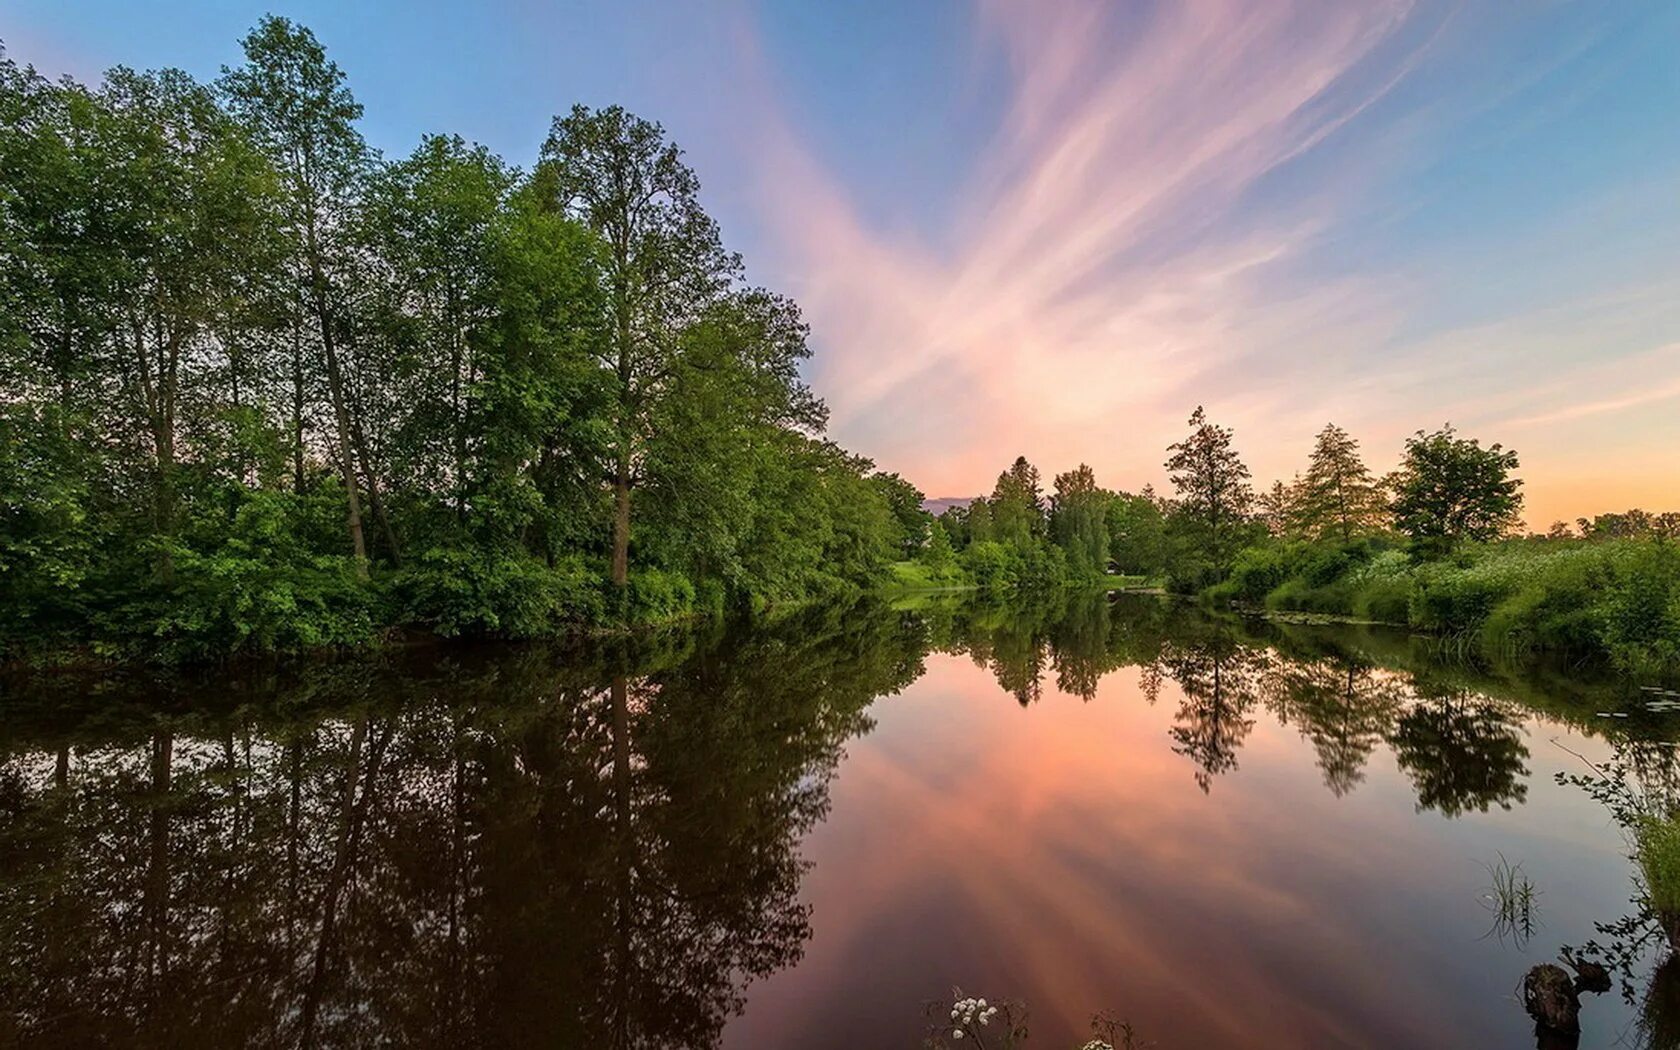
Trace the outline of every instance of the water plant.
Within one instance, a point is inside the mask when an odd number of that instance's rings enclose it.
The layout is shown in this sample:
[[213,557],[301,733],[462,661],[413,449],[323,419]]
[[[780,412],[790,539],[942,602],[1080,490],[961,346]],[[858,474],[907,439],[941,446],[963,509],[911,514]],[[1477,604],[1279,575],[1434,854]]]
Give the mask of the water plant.
[[1484,903],[1494,915],[1494,922],[1487,935],[1497,936],[1502,942],[1509,938],[1519,949],[1525,945],[1539,926],[1537,901],[1539,892],[1520,864],[1509,862],[1501,851],[1496,862],[1483,864],[1491,879],[1483,894]]
[[[1028,1035],[1026,1006],[1020,1001],[989,1002],[986,998],[965,996],[960,988],[952,988],[952,1002],[931,1001],[925,1005],[929,1016],[935,1019],[930,1025],[923,1045],[931,1050],[1013,1050],[1024,1045]],[[1091,1018],[1090,1037],[1072,1050],[1147,1050],[1155,1044],[1141,1040],[1131,1022],[1099,1012]]]

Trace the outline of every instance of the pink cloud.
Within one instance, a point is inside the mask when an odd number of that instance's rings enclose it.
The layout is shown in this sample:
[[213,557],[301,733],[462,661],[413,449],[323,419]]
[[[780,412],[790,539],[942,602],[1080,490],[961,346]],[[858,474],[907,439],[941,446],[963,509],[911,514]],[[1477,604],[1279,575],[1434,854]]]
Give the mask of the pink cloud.
[[[773,78],[761,68],[759,146],[767,215],[823,352],[814,377],[833,408],[835,434],[936,491],[973,491],[1020,451],[1058,469],[1096,456],[1111,468],[1150,472],[1189,406],[1184,388],[1228,361],[1259,351],[1259,340],[1299,333],[1361,296],[1349,281],[1268,302],[1267,276],[1317,234],[1322,220],[1297,214],[1263,222],[1230,222],[1236,205],[1270,170],[1311,149],[1393,85],[1416,51],[1384,57],[1375,77],[1365,66],[1411,14],[1410,3],[1256,5],[1211,1],[1163,7],[1123,35],[1108,4],[983,4],[976,48],[998,48],[1009,68],[1009,98],[989,148],[954,192],[959,206],[954,250],[938,252],[911,237],[875,229],[774,108]],[[1091,446],[1137,444],[1138,456]],[[1233,397],[1228,415],[1242,414],[1242,397]]]

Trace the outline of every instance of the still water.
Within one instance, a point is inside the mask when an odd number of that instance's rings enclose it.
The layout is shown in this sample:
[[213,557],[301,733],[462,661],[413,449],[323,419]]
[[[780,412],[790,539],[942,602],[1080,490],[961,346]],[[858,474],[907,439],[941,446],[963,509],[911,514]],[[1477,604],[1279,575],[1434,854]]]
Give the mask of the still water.
[[[1680,978],[1647,941],[1622,833],[1582,787],[1556,781],[1619,754],[1643,778],[1672,779],[1680,716],[1652,709],[1630,684],[1552,670],[1473,667],[1404,636],[1370,629],[1238,622],[1148,598],[1118,597],[1011,610],[957,603],[824,610],[753,628],[713,629],[609,646],[441,646],[278,671],[9,682],[0,693],[0,1044],[26,1046],[465,1046],[827,1048],[917,1047],[951,989],[1026,1004],[1034,1047],[1071,1048],[1103,1010],[1155,1047],[1536,1047],[1536,1033],[1514,995],[1523,972],[1567,947],[1622,964],[1610,993],[1584,996],[1582,1046],[1680,1046]],[[1524,920],[1500,923],[1487,893],[1500,864],[1517,866],[1538,892]]]

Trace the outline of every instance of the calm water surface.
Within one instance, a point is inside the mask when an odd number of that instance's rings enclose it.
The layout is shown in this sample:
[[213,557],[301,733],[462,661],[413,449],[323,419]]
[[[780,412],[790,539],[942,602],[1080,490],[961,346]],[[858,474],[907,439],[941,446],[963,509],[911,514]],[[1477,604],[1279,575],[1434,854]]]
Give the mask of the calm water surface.
[[[952,990],[1027,1003],[1035,1047],[1069,1048],[1105,1010],[1160,1047],[1536,1047],[1536,1035],[1513,994],[1524,970],[1570,946],[1625,960],[1611,993],[1584,997],[1582,1046],[1680,1046],[1680,977],[1646,947],[1623,837],[1599,802],[1554,778],[1620,754],[1646,779],[1672,780],[1680,716],[1652,711],[1629,685],[1542,670],[1486,670],[1438,659],[1420,642],[1371,630],[1226,622],[1149,599],[1119,598],[1010,611],[963,604],[833,609],[758,628],[719,629],[613,647],[442,647],[277,672],[96,682],[66,676],[7,684],[0,693],[0,1045],[467,1046],[826,1048],[916,1047],[927,1030],[927,1004]],[[1485,895],[1499,858],[1518,864],[1540,892],[1526,928],[1497,924]]]

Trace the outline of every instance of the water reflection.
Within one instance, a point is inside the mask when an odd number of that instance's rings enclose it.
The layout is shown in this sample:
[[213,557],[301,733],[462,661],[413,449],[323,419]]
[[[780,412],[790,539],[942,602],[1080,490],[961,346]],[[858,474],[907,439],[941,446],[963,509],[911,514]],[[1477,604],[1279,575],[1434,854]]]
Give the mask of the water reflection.
[[[1307,744],[1329,797],[1353,794],[1385,746],[1412,786],[1415,808],[1453,817],[1523,806],[1531,777],[1523,720],[1536,709],[1525,677],[1434,664],[1403,639],[1350,631],[1224,621],[1162,602],[1092,600],[1013,609],[958,603],[908,611],[868,606],[814,613],[762,627],[589,647],[425,651],[276,672],[92,684],[61,679],[10,685],[0,703],[0,1045],[534,1045],[624,1047],[715,1047],[756,981],[795,965],[813,936],[805,841],[826,816],[846,743],[870,731],[872,703],[915,683],[930,652],[966,656],[1034,718],[1051,693],[1094,703],[1105,678],[1129,668],[1139,699],[1170,717],[1157,748],[1203,795],[1237,771],[1259,724],[1294,732]],[[1614,702],[1610,686],[1544,687],[1549,712],[1598,732],[1592,707]],[[1645,1005],[1648,1029],[1672,1031],[1669,984],[1659,974]],[[1166,907],[1152,918],[1193,938],[1201,920]],[[1653,740],[1661,728],[1627,720],[1616,732]],[[915,1039],[910,1028],[868,1034],[894,1046]],[[1647,748],[1654,769],[1673,769],[1670,749]],[[1094,1009],[1123,1003],[1069,1004],[1075,1025]],[[1015,861],[968,875],[971,889]],[[957,808],[974,792],[945,780]],[[1164,1046],[1184,1045],[1159,1026],[1149,1034]],[[1003,781],[1026,797],[1029,773]],[[765,1011],[801,1009],[785,996]]]

